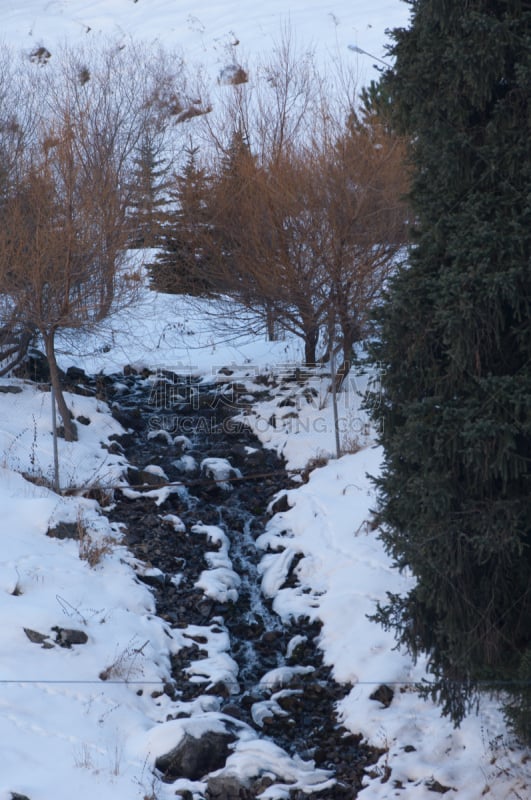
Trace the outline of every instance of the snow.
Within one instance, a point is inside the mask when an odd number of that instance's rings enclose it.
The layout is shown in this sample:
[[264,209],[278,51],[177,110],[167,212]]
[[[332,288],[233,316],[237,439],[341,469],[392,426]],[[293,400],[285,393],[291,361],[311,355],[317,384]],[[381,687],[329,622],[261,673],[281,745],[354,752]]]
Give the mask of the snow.
[[[197,309],[197,303],[169,295],[147,291],[141,292],[136,304],[111,316],[95,334],[79,336],[74,340],[59,340],[59,347],[63,355],[61,366],[77,365],[90,374],[120,372],[126,363],[141,373],[144,368],[154,371],[169,369],[191,381],[196,377],[211,381],[224,366],[251,376],[264,366],[300,362],[302,348],[298,341],[291,340],[272,342],[247,336],[230,334],[212,329],[215,310],[211,303],[205,303],[202,311]],[[181,441],[185,446],[191,430],[174,431],[174,441]],[[193,387],[192,382],[183,395],[184,401],[192,396]],[[168,386],[168,392],[173,392],[167,399],[177,400],[174,387]],[[141,255],[133,254],[135,266]]]
[[241,477],[240,471],[232,466],[229,460],[224,458],[210,457],[202,460],[200,466],[202,474],[206,477],[211,479],[216,482],[219,487],[229,491],[231,490],[230,479]]
[[[136,576],[150,572],[122,546],[120,527],[109,523],[95,501],[79,497],[79,488],[119,485],[127,465],[123,458],[101,447],[122,430],[103,401],[71,394],[65,397],[75,416],[87,417],[89,425],[78,424],[79,442],[59,442],[61,496],[52,490],[54,470],[50,393],[23,381],[2,379],[0,386],[17,386],[19,393],[0,394],[0,503],[2,507],[0,569],[0,800],[11,800],[11,792],[45,800],[70,800],[74,789],[79,800],[132,800],[156,794],[159,799],[174,797],[178,789],[203,790],[202,782],[158,783],[151,770],[156,757],[175,745],[184,734],[226,729],[215,696],[204,695],[188,703],[174,701],[161,692],[170,672],[170,657],[197,639],[207,655],[190,670],[190,681],[237,687],[238,675],[223,622],[172,630],[156,616],[152,593]],[[507,733],[497,698],[483,697],[478,711],[455,730],[433,703],[420,699],[413,685],[427,677],[426,664],[394,649],[393,637],[368,618],[388,592],[406,592],[412,577],[394,571],[370,522],[375,499],[369,474],[377,474],[381,458],[358,402],[368,376],[353,375],[339,397],[339,426],[345,455],[335,459],[334,427],[326,374],[315,371],[302,386],[288,378],[301,353],[298,341],[270,342],[252,336],[228,339],[212,329],[209,316],[181,299],[145,291],[137,307],[114,317],[102,332],[62,347],[61,366],[79,365],[89,372],[119,372],[126,366],[172,369],[210,382],[225,365],[252,391],[259,372],[283,377],[270,401],[235,409],[265,444],[285,456],[289,470],[302,470],[315,459],[308,482],[286,492],[289,508],[273,516],[260,540],[262,589],[283,619],[305,615],[323,621],[320,646],[336,680],[352,687],[338,707],[342,725],[385,751],[359,796],[364,800],[406,797],[410,800],[432,800],[434,781],[451,788],[446,795],[464,800],[522,798],[531,796],[530,757]],[[0,0],[3,40],[27,51],[42,43],[52,50],[56,42],[138,37],[182,48],[192,62],[204,62],[216,76],[233,59],[235,47],[250,55],[270,46],[288,20],[301,42],[318,45],[322,59],[355,44],[381,58],[385,28],[406,23],[407,7],[398,0],[324,3],[313,0],[270,0],[267,6],[229,1],[112,0],[29,0],[23,4]],[[261,773],[282,777],[261,796],[277,800],[298,786],[303,792],[333,786],[328,773],[288,754],[234,719],[239,733],[226,769],[243,779]],[[199,524],[190,532],[205,535],[217,549],[209,553],[197,585],[213,598],[236,600],[239,578],[232,568],[227,538],[221,528]],[[287,688],[253,706],[255,723],[283,710],[277,702]],[[201,465],[222,483],[237,474],[227,461]],[[82,539],[59,539],[45,534],[62,522],[73,523]],[[263,676],[270,687],[280,687],[305,666]],[[87,643],[60,646],[61,628],[86,633]],[[381,683],[395,690],[389,708],[369,697]],[[296,555],[298,585],[281,588]],[[149,491],[159,505],[178,486]],[[186,528],[176,515],[166,515],[166,523],[184,534]],[[185,451],[190,442],[181,430],[173,439]],[[360,71],[370,72],[371,58],[359,56]],[[191,455],[180,456],[191,471],[198,467]],[[295,654],[304,637],[293,638],[288,651]],[[181,709],[191,717],[166,721]],[[25,629],[43,637],[32,642]],[[280,405],[289,396],[294,405]]]
[[[354,44],[378,58],[385,56],[385,31],[389,27],[407,24],[408,8],[398,0],[376,0],[370,4],[361,0],[328,2],[317,0],[272,0],[265,7],[259,4],[237,0],[178,0],[105,0],[27,0],[22,6],[10,0],[2,0],[0,7],[2,18],[2,39],[30,52],[39,46],[45,46],[53,54],[56,47],[64,41],[87,44],[110,37],[125,45],[132,38],[152,44],[159,43],[183,52],[187,62],[208,67],[213,77],[223,76],[225,69],[236,61],[245,64],[258,50],[271,50],[283,30],[288,26],[302,45],[318,48],[324,58],[332,58]],[[370,72],[374,59],[359,55],[360,70]]]
[[[206,654],[189,669],[189,680],[210,687],[223,682],[232,692],[238,689],[238,670],[223,621],[171,631],[156,615],[152,594],[135,576],[155,573],[124,550],[119,527],[110,525],[95,502],[76,496],[76,487],[120,483],[126,463],[100,446],[121,430],[103,401],[67,394],[76,416],[83,415],[91,424],[78,426],[80,437],[76,444],[59,440],[62,485],[71,493],[60,497],[49,488],[53,477],[50,394],[20,380],[0,381],[22,391],[0,395],[3,445],[0,486],[3,515],[0,572],[0,646],[3,654],[0,691],[1,797],[15,791],[31,797],[70,798],[72,785],[82,797],[140,798],[150,792],[154,759],[177,741],[185,726],[164,721],[179,708],[192,716],[185,722],[213,730],[224,720],[215,698],[208,695],[181,704],[160,693],[169,673],[170,656],[197,639]],[[246,417],[266,444],[285,454],[290,470],[300,469],[315,456],[322,459],[299,488],[286,490],[287,510],[274,514],[257,543],[263,551],[260,568],[262,590],[283,620],[303,615],[323,622],[319,644],[336,680],[352,687],[337,709],[343,725],[385,751],[359,797],[381,800],[397,796],[397,784],[407,786],[407,798],[431,798],[433,781],[454,788],[458,797],[472,800],[487,792],[495,800],[526,793],[530,780],[527,756],[508,735],[496,698],[483,698],[478,716],[469,716],[458,730],[440,716],[439,708],[419,698],[413,685],[426,678],[425,663],[412,664],[407,655],[395,650],[392,636],[368,618],[388,592],[405,592],[412,578],[394,571],[370,522],[375,490],[367,475],[378,473],[381,454],[362,425],[351,453],[327,461],[321,456],[334,453],[332,410],[325,400],[326,376],[316,371],[300,385],[288,382],[290,358],[283,364],[285,382],[272,391],[273,399],[255,404]],[[328,785],[329,776],[242,728],[226,767],[237,777],[273,772],[280,780],[262,796],[281,799],[294,784],[309,790]],[[205,555],[206,567],[196,583],[211,598],[236,602],[240,578],[232,567],[228,537],[220,527],[198,522],[189,533],[206,536],[214,548]],[[252,715],[258,730],[269,716],[284,713],[279,702],[291,678],[308,670],[303,664],[263,675],[262,684],[273,694],[253,704]],[[245,343],[252,362],[238,367],[234,375],[252,390],[258,369],[271,370],[270,351],[263,361],[264,342]],[[93,566],[80,558],[81,542],[45,536],[61,521],[74,523],[84,531],[83,540],[101,555]],[[354,376],[338,399],[341,419],[362,419],[358,401],[368,376]],[[256,423],[295,408],[301,423],[299,433]],[[201,466],[222,484],[238,473],[226,459],[211,459]],[[211,381],[218,354],[212,362],[196,340],[197,377]],[[76,629],[88,635],[87,643],[60,647],[56,628]],[[181,780],[170,786],[157,785],[158,797],[169,796],[179,788],[201,792],[203,783]],[[389,708],[369,697],[381,683],[395,690]],[[160,504],[170,491],[185,492],[184,487],[162,487],[147,492]],[[163,519],[177,532],[187,535],[180,517],[168,513]],[[284,583],[296,555],[297,585],[287,589]],[[154,334],[167,320],[159,315],[149,323]],[[43,643],[31,642],[24,629],[42,634]],[[193,319],[199,338],[205,336],[204,321]],[[109,350],[107,372],[113,368],[119,354]],[[163,298],[174,315],[180,299]],[[184,450],[191,442],[180,435],[173,440]],[[288,648],[290,655],[304,639],[296,636]],[[121,363],[134,362],[135,349]],[[164,479],[164,473],[155,466],[150,471]],[[62,366],[73,363],[63,352]],[[295,396],[295,406],[280,405]]]
[[185,526],[182,520],[176,515],[171,514],[167,514],[162,517],[162,521],[168,522],[173,528],[177,532],[185,532]]
[[[232,568],[232,562],[229,556],[229,540],[225,533],[219,527],[199,524],[192,527],[191,533],[206,534],[208,541],[219,545],[219,550],[206,552],[205,557],[209,569],[202,572],[195,584],[196,587],[202,589],[204,594],[214,600],[224,603],[230,602],[235,603],[238,599],[238,592],[241,582],[239,575]],[[225,461],[222,459],[210,459],[214,461]],[[220,486],[225,485],[220,482]]]
[[[71,798],[71,786],[79,787],[80,795],[89,797],[96,787],[103,798],[110,798],[121,792],[126,796],[139,765],[111,763],[123,744],[123,730],[133,730],[153,717],[154,707],[136,696],[135,678],[158,688],[168,669],[164,625],[154,614],[153,598],[147,589],[135,581],[118,544],[104,553],[100,564],[92,568],[79,557],[79,542],[46,537],[46,531],[58,520],[80,520],[90,534],[105,534],[110,541],[118,538],[115,530],[98,514],[95,503],[71,497],[61,497],[42,486],[27,481],[13,469],[3,468],[0,474],[0,493],[2,505],[2,549],[0,602],[2,667],[1,671],[0,720],[1,761],[0,788],[32,796]],[[65,648],[56,643],[54,628],[77,629],[88,635],[88,643]],[[32,642],[24,632],[25,628],[47,637],[48,647]],[[97,436],[90,454],[95,461],[100,450]],[[2,417],[6,419],[9,409],[3,395]],[[110,681],[104,682],[98,676],[108,669]],[[114,679],[129,682],[121,685],[114,684]],[[86,442],[82,451],[90,451]]]
[[[294,676],[299,675],[309,674],[314,671],[314,668],[310,666],[303,666],[287,667],[285,666],[271,670],[263,675],[260,681],[260,685],[270,688],[273,688],[277,686],[282,686],[290,683]],[[283,693],[278,693],[278,696],[282,696]]]
[[[235,753],[227,759],[227,770],[244,780],[259,774],[270,774],[282,777],[286,784],[276,784],[263,792],[260,797],[265,799],[270,798],[277,800],[288,798],[290,789],[299,789],[308,792],[308,788],[312,786],[313,791],[321,790],[333,786],[333,781],[329,779],[330,773],[321,769],[315,769],[310,762],[306,762],[296,756],[291,758],[282,750],[273,743],[266,740],[253,738],[249,742],[241,741],[236,745]],[[260,768],[260,773],[257,772],[257,764]]]

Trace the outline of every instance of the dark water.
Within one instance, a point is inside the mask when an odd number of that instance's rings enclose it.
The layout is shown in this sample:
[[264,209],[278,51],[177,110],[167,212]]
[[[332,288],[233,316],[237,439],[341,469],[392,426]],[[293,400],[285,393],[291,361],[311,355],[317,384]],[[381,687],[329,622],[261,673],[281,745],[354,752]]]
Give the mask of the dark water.
[[[228,386],[201,385],[168,373],[160,377],[133,375],[106,380],[105,393],[115,416],[130,432],[116,443],[132,465],[127,474],[134,493],[117,491],[111,517],[127,526],[125,543],[138,558],[154,567],[141,579],[150,584],[157,600],[157,613],[175,629],[184,632],[191,625],[229,637],[229,654],[236,664],[232,675],[217,681],[190,678],[205,657],[206,638],[196,633],[172,659],[172,679],[164,689],[174,700],[186,703],[206,694],[216,698],[219,710],[255,727],[258,735],[270,738],[292,755],[296,754],[334,772],[338,784],[332,789],[313,797],[356,798],[364,770],[378,755],[341,727],[335,716],[335,704],[350,688],[336,684],[322,661],[318,645],[320,625],[305,618],[283,624],[261,592],[258,565],[263,554],[254,544],[270,517],[267,507],[274,495],[290,486],[290,479],[276,453],[264,449],[249,430],[233,420],[234,406],[223,401]],[[273,668],[302,666],[308,668],[307,674],[293,674],[288,690],[277,696],[277,713],[259,712],[279,688],[260,684],[260,679]],[[196,584],[202,573],[218,563],[229,572],[228,597],[206,595]],[[295,558],[286,585],[293,585]],[[183,525],[175,527],[166,516],[180,519]],[[305,796],[294,791],[293,799]]]

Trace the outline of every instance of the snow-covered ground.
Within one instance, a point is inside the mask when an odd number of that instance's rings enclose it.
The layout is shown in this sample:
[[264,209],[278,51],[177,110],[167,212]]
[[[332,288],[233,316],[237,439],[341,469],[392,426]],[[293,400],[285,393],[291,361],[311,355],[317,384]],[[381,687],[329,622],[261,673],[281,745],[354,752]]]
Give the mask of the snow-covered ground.
[[[10,800],[12,792],[47,800],[70,800],[74,788],[80,799],[166,797],[174,796],[175,786],[157,783],[152,772],[154,760],[183,736],[185,725],[164,721],[173,706],[165,694],[153,701],[169,674],[169,655],[183,645],[155,615],[151,592],[134,578],[139,566],[120,544],[120,529],[110,526],[94,501],[56,494],[44,485],[53,478],[50,394],[21,381],[3,380],[0,385],[18,387],[21,392],[0,394],[2,453],[0,492],[2,508],[2,553],[0,561],[0,800]],[[531,780],[526,753],[510,741],[495,699],[485,698],[478,716],[468,717],[458,731],[440,716],[438,708],[418,698],[412,685],[423,678],[425,666],[394,650],[392,637],[366,618],[388,591],[405,591],[409,578],[394,571],[369,521],[375,493],[366,473],[377,474],[381,455],[358,407],[364,376],[353,376],[338,400],[344,445],[355,451],[313,470],[309,482],[288,491],[289,510],[275,514],[258,544],[266,550],[261,566],[263,589],[282,618],[304,615],[323,620],[321,646],[337,680],[353,686],[338,710],[344,726],[386,750],[361,796],[367,798],[431,798],[434,787],[452,787],[450,796],[466,799],[528,797]],[[204,318],[176,297],[148,295],[140,310],[141,332],[134,314],[112,322],[113,349],[88,356],[62,354],[62,367],[77,365],[112,371],[128,363],[144,366],[192,367],[192,373],[209,379],[223,365],[251,387],[258,372],[282,375],[297,356],[297,343],[241,339],[235,346],[217,340]],[[326,460],[335,447],[326,376],[316,374],[299,394],[291,390],[292,406],[280,405],[287,397],[279,388],[276,398],[255,406],[246,418],[263,442],[283,453],[291,469],[298,470],[314,457]],[[62,487],[119,483],[125,463],[100,446],[121,429],[102,401],[69,394],[73,416],[84,418],[78,443],[59,442]],[[244,777],[256,763],[304,786],[326,785],[326,777],[308,763],[294,765],[281,750],[244,732],[230,761],[233,772]],[[226,641],[209,644],[209,662],[213,677],[230,668]],[[82,543],[45,535],[60,522],[72,522],[84,532]],[[193,715],[199,730],[217,727],[219,715],[205,704]],[[281,589],[295,553],[304,553],[296,568],[299,586]],[[369,697],[381,683],[395,690],[388,708]],[[63,647],[66,629],[84,633],[88,641]],[[212,539],[223,535],[218,529],[209,532]],[[212,589],[207,570],[202,579]]]
[[[0,394],[0,503],[2,507],[0,569],[0,800],[11,800],[13,791],[36,800],[89,800],[126,800],[175,797],[175,786],[157,783],[152,774],[153,760],[182,734],[183,723],[165,721],[172,701],[164,695],[155,699],[169,673],[170,653],[180,644],[155,615],[152,594],[134,578],[140,567],[120,543],[120,529],[109,524],[94,501],[55,493],[47,487],[53,476],[50,394],[22,381],[2,379],[0,386],[21,389]],[[369,521],[375,493],[366,473],[377,474],[381,453],[373,445],[358,400],[366,378],[354,375],[338,401],[343,443],[355,451],[314,470],[308,483],[288,492],[290,509],[273,516],[260,545],[278,544],[282,552],[265,554],[262,565],[263,588],[282,617],[304,614],[323,620],[321,646],[337,680],[353,685],[339,709],[344,726],[386,750],[360,796],[366,800],[400,797],[427,800],[447,786],[447,796],[466,800],[531,797],[530,754],[518,747],[506,730],[497,698],[485,698],[479,710],[456,731],[433,704],[419,700],[413,685],[425,676],[425,666],[394,650],[392,637],[366,618],[388,591],[405,591],[411,578],[394,571]],[[252,3],[154,0],[59,0],[0,1],[3,39],[25,49],[65,38],[74,41],[103,32],[175,44],[211,64],[222,64],[230,36],[238,37],[249,53],[275,37],[282,22],[288,20],[299,37],[331,49],[353,43],[382,56],[385,28],[406,22],[408,8],[397,0],[318,2],[314,0],[270,0],[266,9]],[[127,364],[175,369],[209,377],[225,365],[250,385],[258,372],[279,373],[300,359],[300,343],[290,339],[272,344],[254,336],[235,340],[212,327],[211,319],[174,297],[146,293],[140,306],[110,321],[101,335],[63,346],[61,365],[113,373]],[[324,462],[336,452],[326,377],[316,374],[311,383],[314,392],[293,396],[294,406],[279,406],[284,396],[255,407],[246,419],[264,443],[284,454],[290,468],[299,469],[315,456]],[[59,442],[61,487],[104,485],[119,481],[125,463],[100,445],[121,429],[102,401],[70,394],[67,401],[80,422],[78,443]],[[230,761],[235,773],[243,775],[256,760],[307,787],[327,778],[306,764],[295,766],[274,746],[242,738]],[[73,523],[82,533],[81,542],[45,535],[61,522]],[[296,568],[299,586],[281,590],[293,554],[304,553]],[[382,682],[395,690],[389,707],[368,698]],[[216,726],[215,714],[206,706],[198,708],[197,726]],[[213,671],[227,668],[223,642],[211,654]]]
[[[314,0],[270,0],[263,4],[239,0],[112,0],[26,0],[22,4],[16,0],[0,0],[1,24],[0,39],[30,52],[37,47],[46,47],[53,54],[55,47],[67,40],[69,44],[98,42],[103,37],[111,37],[125,44],[131,37],[150,43],[156,42],[181,51],[189,64],[200,64],[216,76],[227,64],[227,58],[238,53],[244,63],[258,54],[269,51],[285,29],[289,28],[301,46],[315,48],[324,59],[347,53],[347,46],[352,43],[378,58],[384,57],[385,32],[387,28],[407,24],[408,7],[399,0],[337,0],[330,2]],[[363,81],[370,72],[373,63],[368,56],[359,56],[359,69]],[[357,58],[351,51],[349,58]]]

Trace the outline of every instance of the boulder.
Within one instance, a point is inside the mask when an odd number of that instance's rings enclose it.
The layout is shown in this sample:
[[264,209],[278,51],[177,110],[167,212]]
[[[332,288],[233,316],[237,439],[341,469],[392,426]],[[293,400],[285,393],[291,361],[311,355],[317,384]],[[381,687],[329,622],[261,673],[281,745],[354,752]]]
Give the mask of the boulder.
[[42,634],[32,629],[24,627],[23,629],[27,637],[32,643],[39,644],[44,644],[49,638],[49,634]]
[[279,513],[289,511],[291,507],[289,503],[287,492],[283,492],[278,494],[274,500],[269,504],[268,511],[273,515]]
[[85,372],[82,368],[74,366],[69,366],[66,371],[66,379],[70,382],[77,382],[84,383],[88,382],[88,378]]
[[21,387],[17,385],[0,385],[0,393],[7,394],[17,394],[22,392],[22,387]]
[[255,793],[241,783],[238,778],[232,775],[223,773],[209,778],[207,786],[206,795],[207,800],[252,800],[256,797]]
[[56,643],[62,647],[69,648],[73,645],[87,644],[88,638],[86,633],[82,631],[74,629],[67,629],[56,626],[51,629],[56,633]]
[[[30,380],[40,384],[46,384],[50,382],[50,372],[48,362],[46,356],[40,351],[35,349],[31,349],[23,363],[18,366],[14,373],[18,377]],[[66,374],[62,370],[58,370],[62,381]]]
[[53,528],[49,528],[46,533],[47,537],[57,538],[62,540],[69,539],[79,540],[80,536],[80,525],[76,522],[71,523],[67,522],[60,522]]
[[197,739],[186,732],[180,742],[172,750],[156,759],[155,766],[164,776],[164,781],[171,782],[179,778],[186,778],[190,780],[198,780],[206,775],[223,767],[230,752],[230,745],[236,740],[235,736],[227,731],[223,732],[209,730]]
[[384,684],[382,684],[370,695],[370,699],[380,702],[384,708],[388,708],[391,704],[394,696],[394,690],[390,687]]

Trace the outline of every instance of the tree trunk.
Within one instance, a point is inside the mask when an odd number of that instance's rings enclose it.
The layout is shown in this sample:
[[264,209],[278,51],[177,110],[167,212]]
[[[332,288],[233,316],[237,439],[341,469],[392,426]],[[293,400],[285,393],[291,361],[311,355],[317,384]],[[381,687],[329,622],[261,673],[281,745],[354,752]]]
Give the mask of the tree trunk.
[[360,338],[360,333],[357,325],[352,323],[341,326],[342,341],[341,344],[343,362],[337,369],[336,376],[336,390],[340,389],[351,368],[353,350],[353,346]]
[[274,310],[272,306],[266,305],[265,311],[266,317],[266,325],[268,341],[272,342],[278,340],[278,337],[276,327],[276,315]]
[[55,355],[54,342],[54,332],[41,332],[44,340],[46,354],[50,371],[51,384],[54,392],[56,405],[63,423],[64,437],[67,442],[77,441],[77,431],[64,397],[57,363]]
[[315,326],[311,326],[305,329],[304,334],[305,364],[311,366],[316,364],[316,351],[319,334],[319,328]]

